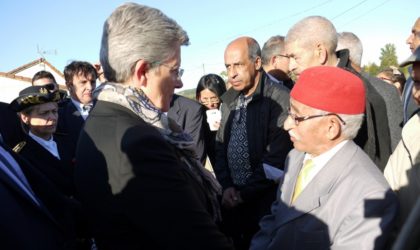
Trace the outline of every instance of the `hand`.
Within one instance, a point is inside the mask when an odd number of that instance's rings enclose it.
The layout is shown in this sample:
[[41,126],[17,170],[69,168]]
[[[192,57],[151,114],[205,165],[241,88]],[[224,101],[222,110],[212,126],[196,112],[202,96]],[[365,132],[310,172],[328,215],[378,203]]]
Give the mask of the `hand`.
[[102,83],[107,81],[104,75],[103,69],[100,63],[101,62],[96,62],[98,63],[94,63],[93,65],[96,70],[98,78],[98,80]]
[[232,208],[238,205],[240,197],[238,197],[238,193],[234,187],[229,187],[223,192],[222,199],[222,205],[226,207],[227,208]]

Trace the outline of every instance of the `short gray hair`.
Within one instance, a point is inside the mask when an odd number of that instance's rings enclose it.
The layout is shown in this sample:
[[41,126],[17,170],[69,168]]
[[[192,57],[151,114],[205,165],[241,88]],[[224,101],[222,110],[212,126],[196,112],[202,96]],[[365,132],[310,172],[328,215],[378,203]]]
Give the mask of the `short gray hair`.
[[273,56],[283,54],[284,52],[284,36],[276,35],[278,36],[273,36],[268,39],[265,43],[262,49],[261,54],[262,64],[264,65],[268,65],[270,61]]
[[248,37],[247,36],[246,42],[247,40],[248,47],[249,59],[253,61],[254,61],[258,58],[256,57],[261,57],[261,50],[259,44],[254,38]]
[[337,33],[335,28],[331,21],[321,16],[310,16],[305,18],[298,22],[290,28],[287,34],[285,39],[285,43],[298,42],[305,48],[310,48],[314,46],[318,43],[322,44],[326,47],[329,54],[335,54],[336,49],[337,45]]
[[363,46],[361,41],[354,33],[350,32],[340,32],[342,33],[338,33],[338,43],[336,51],[337,50],[348,49],[349,51],[349,56],[351,61],[358,66],[361,66],[361,62],[363,53]]
[[[350,140],[354,139],[357,135],[360,128],[362,124],[364,116],[364,114],[348,115],[350,114],[337,114],[344,122],[346,124],[340,123],[341,127],[341,133],[343,134],[344,138]],[[332,112],[330,112],[321,110],[314,108],[312,108],[315,112],[318,115],[322,115],[327,114]]]
[[134,3],[126,3],[115,10],[104,24],[100,53],[100,61],[104,71],[105,77],[110,81],[121,83],[127,81],[133,73],[135,65],[138,60],[142,59],[150,63],[163,62],[171,58],[174,53],[174,46],[189,45],[189,39],[187,33],[173,20],[157,9]]

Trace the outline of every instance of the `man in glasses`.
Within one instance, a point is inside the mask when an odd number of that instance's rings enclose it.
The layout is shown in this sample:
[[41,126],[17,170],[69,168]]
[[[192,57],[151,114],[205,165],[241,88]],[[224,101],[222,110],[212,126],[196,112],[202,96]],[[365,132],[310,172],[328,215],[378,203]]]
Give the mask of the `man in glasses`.
[[267,74],[273,81],[281,83],[289,89],[292,89],[293,85],[293,80],[289,76],[289,59],[286,55],[284,45],[284,36],[275,35],[269,38],[265,43],[262,49],[261,54],[262,66],[264,70]]
[[361,148],[353,142],[363,121],[365,105],[365,90],[362,80],[352,73],[336,67],[326,66],[317,66],[303,71],[291,92],[289,115],[283,126],[288,132],[295,148],[287,156],[285,176],[280,186],[278,197],[272,206],[272,214],[263,218],[260,223],[261,230],[254,237],[250,249],[382,249],[393,225],[397,210],[397,199],[380,171]]
[[289,68],[298,79],[302,71],[308,68],[321,65],[338,67],[343,68],[355,73],[363,79],[366,90],[366,96],[367,100],[365,109],[366,115],[355,141],[357,145],[361,146],[378,167],[383,170],[391,153],[391,143],[389,125],[389,121],[387,116],[385,100],[379,94],[368,80],[358,74],[352,66],[349,58],[349,54],[348,50],[341,50],[336,52],[338,38],[336,29],[331,21],[321,16],[309,16],[298,22],[289,29],[285,39],[285,46],[287,54],[289,57]]
[[291,148],[291,144],[286,132],[281,126],[287,117],[287,111],[289,96],[287,88],[272,81],[263,70],[261,64],[261,51],[258,43],[251,37],[240,37],[231,42],[225,50],[224,60],[227,71],[228,79],[232,87],[222,96],[222,118],[216,138],[216,160],[214,168],[217,177],[223,188],[222,206],[227,209],[223,218],[229,235],[233,238],[236,249],[248,249],[252,235],[258,230],[258,222],[261,217],[269,212],[269,207],[275,197],[276,189],[275,178],[268,175],[265,170],[274,170],[283,169],[285,157]]

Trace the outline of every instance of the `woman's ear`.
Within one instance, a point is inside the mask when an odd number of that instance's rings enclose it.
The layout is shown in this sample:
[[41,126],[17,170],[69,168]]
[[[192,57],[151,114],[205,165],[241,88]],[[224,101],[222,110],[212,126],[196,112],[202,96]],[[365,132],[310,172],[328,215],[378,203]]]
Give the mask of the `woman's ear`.
[[28,125],[29,125],[29,116],[26,115],[22,113],[20,113],[20,117],[22,122]]
[[132,77],[133,83],[136,86],[134,87],[146,86],[147,84],[147,74],[149,70],[149,65],[146,61],[142,60],[140,60],[136,62],[134,73]]

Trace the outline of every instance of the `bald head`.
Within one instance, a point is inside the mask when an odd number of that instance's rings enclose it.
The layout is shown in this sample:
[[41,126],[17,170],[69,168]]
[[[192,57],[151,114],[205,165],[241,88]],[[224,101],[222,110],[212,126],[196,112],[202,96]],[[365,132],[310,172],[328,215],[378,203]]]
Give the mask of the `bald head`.
[[311,16],[303,19],[294,25],[292,27],[288,32],[285,39],[286,44],[292,42],[299,42],[303,47],[310,48],[320,43],[325,46],[329,54],[335,54],[337,43],[337,33],[335,28],[333,24],[327,19],[321,16]]
[[225,51],[224,56],[225,65],[228,76],[228,81],[234,89],[241,92],[247,96],[253,94],[261,76],[261,51],[258,42],[254,39],[250,37],[240,37],[229,43]]
[[250,60],[254,61],[257,57],[261,57],[261,51],[260,47],[258,43],[254,38],[250,37],[239,37],[228,44],[226,51],[230,48],[239,46],[243,49],[246,49]]

